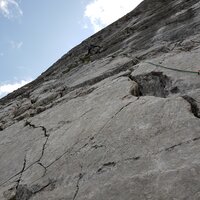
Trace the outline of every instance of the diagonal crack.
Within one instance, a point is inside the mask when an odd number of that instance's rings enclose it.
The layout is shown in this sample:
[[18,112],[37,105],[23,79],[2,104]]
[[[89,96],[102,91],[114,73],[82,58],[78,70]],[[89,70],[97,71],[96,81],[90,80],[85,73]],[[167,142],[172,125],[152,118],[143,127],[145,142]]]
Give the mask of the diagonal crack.
[[30,188],[26,185],[20,185],[18,186],[20,187],[16,188],[16,191],[15,196],[12,197],[12,200],[29,200],[32,196],[37,194],[38,193],[44,190],[49,186],[50,186],[56,182],[51,180],[47,181],[49,182],[43,186],[38,185],[34,185],[31,187]]
[[128,103],[116,112],[115,115],[110,119],[112,119],[117,116],[120,112],[134,102],[130,102]]
[[157,155],[163,152],[168,151],[166,152],[171,151],[174,149],[183,145],[192,143],[200,140],[200,136],[194,138],[181,142],[180,142],[169,147],[167,147],[163,149],[160,150],[160,151],[150,154],[153,155]]
[[55,183],[57,181],[49,180],[49,182],[45,185],[41,187],[35,191],[33,192],[33,196],[34,195],[42,191],[48,187],[49,186]]
[[71,152],[76,144],[78,144],[79,141],[76,142],[63,153],[59,156],[53,161],[49,164],[45,167],[48,168],[58,161],[59,160],[66,154]]
[[112,119],[116,117],[119,113],[135,101],[132,101],[128,103],[118,110],[105,124],[101,127],[97,133],[92,136],[93,138],[101,133],[102,129],[103,131],[104,129],[107,125],[108,124],[112,121]]

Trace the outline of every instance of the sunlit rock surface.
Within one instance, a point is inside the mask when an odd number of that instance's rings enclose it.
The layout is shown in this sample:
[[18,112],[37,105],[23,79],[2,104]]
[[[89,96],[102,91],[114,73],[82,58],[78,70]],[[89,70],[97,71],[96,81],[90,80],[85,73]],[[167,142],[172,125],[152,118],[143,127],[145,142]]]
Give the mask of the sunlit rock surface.
[[0,200],[6,200],[172,200],[200,200],[200,76],[197,72],[200,68],[200,0],[145,0],[133,11],[116,22],[84,41],[65,55],[33,82],[12,93],[0,100]]

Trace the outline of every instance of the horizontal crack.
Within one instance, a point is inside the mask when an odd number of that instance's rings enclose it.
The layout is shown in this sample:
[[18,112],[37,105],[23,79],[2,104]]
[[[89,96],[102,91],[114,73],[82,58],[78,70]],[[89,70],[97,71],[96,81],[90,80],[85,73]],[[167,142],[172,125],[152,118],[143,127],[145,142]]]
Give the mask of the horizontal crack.
[[135,156],[137,157],[132,157],[124,159],[124,161],[128,161],[133,160],[135,161],[140,159],[142,157],[139,156]]
[[94,144],[96,145],[94,145],[90,147],[96,149],[101,148],[106,146],[104,145],[100,145]]

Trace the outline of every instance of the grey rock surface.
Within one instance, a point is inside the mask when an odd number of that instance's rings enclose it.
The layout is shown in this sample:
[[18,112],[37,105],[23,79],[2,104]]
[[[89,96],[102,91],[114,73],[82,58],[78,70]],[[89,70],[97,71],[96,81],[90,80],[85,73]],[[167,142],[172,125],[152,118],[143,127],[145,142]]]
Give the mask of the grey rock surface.
[[84,41],[65,55],[34,81],[1,99],[0,104],[0,200],[133,200],[200,200],[200,77],[197,72],[200,68],[200,0],[145,0],[134,10],[116,22]]

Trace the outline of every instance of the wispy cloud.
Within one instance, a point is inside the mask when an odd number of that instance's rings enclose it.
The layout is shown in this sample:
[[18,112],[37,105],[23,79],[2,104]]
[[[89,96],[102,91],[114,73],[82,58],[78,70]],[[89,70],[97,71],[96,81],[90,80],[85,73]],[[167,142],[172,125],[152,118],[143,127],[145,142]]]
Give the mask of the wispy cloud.
[[18,0],[0,0],[0,13],[5,17],[9,19],[12,18],[16,17],[24,15],[23,14],[23,13],[17,1]]
[[11,41],[9,42],[12,48],[15,49],[20,49],[22,47],[23,43],[22,41],[19,42]]
[[94,0],[91,2],[86,6],[84,14],[89,20],[92,25],[95,33],[104,27],[115,21],[135,8],[138,4],[142,2],[143,0],[98,0]]
[[33,80],[28,79],[30,80],[22,80],[18,82],[8,84],[4,84],[0,85],[0,98],[1,98],[9,93],[10,93],[19,88],[23,86]]

